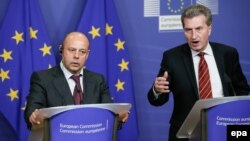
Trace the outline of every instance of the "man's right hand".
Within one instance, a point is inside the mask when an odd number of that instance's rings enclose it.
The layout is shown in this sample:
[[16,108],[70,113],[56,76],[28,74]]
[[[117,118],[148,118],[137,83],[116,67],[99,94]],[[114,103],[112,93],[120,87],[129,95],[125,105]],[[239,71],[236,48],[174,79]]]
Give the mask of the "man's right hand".
[[165,71],[163,76],[161,77],[157,77],[154,83],[154,88],[155,92],[160,94],[164,93],[168,93],[170,92],[169,87],[169,81],[167,81],[168,77],[168,73],[169,72]]
[[37,113],[38,109],[36,109],[31,115],[29,118],[30,123],[33,125],[37,125],[41,124],[42,120],[42,119],[39,118]]

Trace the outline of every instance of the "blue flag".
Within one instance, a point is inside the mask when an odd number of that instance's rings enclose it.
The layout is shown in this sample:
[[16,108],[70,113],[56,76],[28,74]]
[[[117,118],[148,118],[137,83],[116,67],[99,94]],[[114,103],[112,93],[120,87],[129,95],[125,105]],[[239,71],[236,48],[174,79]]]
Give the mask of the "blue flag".
[[29,85],[31,73],[36,70],[47,69],[55,65],[55,58],[48,37],[38,2],[38,0],[10,0],[8,9],[2,24],[0,28],[0,111],[4,116],[15,131],[20,141],[27,141],[29,133],[26,125],[24,119],[24,111],[26,103],[26,97],[29,92]]
[[118,141],[136,141],[138,136],[138,128],[137,124],[135,104],[133,90],[132,75],[128,53],[128,49],[126,46],[126,41],[124,40],[122,32],[114,4],[112,0],[87,0],[79,25],[77,30],[82,32],[86,34],[90,41],[90,52],[86,67],[91,70],[98,72],[104,75],[108,82],[110,92],[116,103],[131,103],[132,105],[131,113],[127,122],[123,125],[122,130],[118,130]]

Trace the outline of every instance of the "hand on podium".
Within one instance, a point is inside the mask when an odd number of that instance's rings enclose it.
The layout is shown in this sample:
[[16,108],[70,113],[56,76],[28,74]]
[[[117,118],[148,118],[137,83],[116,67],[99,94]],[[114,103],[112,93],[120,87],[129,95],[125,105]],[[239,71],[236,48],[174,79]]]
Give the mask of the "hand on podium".
[[122,123],[124,123],[128,120],[129,114],[129,112],[125,113],[119,113],[118,116],[118,121]]
[[39,109],[36,109],[31,115],[29,118],[30,123],[33,125],[39,125],[43,122],[43,118],[42,120],[40,116],[38,116],[38,113]]
[[118,117],[117,121],[118,119],[118,125],[117,129],[119,130],[123,129],[122,128],[123,123],[126,123],[128,119],[130,112],[125,112],[127,113],[120,113],[117,115]]

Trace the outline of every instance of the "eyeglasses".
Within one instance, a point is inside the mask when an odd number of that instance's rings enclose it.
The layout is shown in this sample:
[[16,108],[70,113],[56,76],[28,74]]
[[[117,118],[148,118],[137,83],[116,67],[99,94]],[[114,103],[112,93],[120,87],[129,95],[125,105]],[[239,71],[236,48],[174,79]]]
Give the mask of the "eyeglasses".
[[74,48],[67,48],[67,51],[72,54],[74,54],[78,53],[78,55],[83,56],[87,54],[90,50],[82,49],[78,50]]

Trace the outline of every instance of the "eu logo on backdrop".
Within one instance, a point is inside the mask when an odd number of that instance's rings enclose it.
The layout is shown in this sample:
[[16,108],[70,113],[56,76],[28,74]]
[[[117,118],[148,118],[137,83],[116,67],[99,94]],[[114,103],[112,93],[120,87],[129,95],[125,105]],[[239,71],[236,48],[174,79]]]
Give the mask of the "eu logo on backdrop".
[[158,22],[159,22],[158,26],[158,30],[161,32],[166,31],[181,31],[182,29],[181,18],[181,14],[183,10],[184,9],[190,5],[193,4],[199,4],[207,6],[212,12],[212,14],[218,14],[218,0],[144,0],[144,17],[158,17]]
[[192,4],[192,0],[160,0],[160,14],[163,15],[180,15],[183,10],[184,9],[188,6]]

